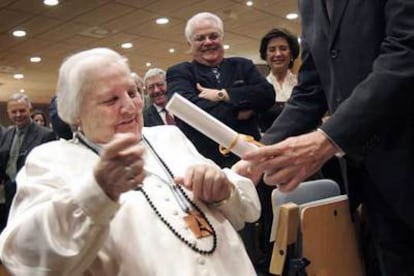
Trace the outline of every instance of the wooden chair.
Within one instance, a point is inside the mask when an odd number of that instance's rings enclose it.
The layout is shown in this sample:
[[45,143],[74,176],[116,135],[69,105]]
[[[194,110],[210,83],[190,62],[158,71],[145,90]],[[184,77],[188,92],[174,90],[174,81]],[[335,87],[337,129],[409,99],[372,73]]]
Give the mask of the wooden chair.
[[359,255],[355,229],[350,214],[347,196],[339,194],[339,187],[335,182],[328,180],[317,180],[301,183],[296,190],[290,193],[282,193],[276,190],[272,193],[273,210],[277,220],[272,230],[275,237],[275,242],[269,272],[278,275],[309,275],[322,276],[326,275],[347,276],[356,276],[363,275],[363,268],[361,259]]
[[1,263],[0,265],[0,276],[10,276],[10,275],[6,269]]

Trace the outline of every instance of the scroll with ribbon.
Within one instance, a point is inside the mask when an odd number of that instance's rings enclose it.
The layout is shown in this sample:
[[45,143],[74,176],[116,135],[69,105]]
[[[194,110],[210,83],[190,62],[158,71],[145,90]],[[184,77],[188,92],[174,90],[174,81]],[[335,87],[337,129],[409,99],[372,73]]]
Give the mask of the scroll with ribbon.
[[177,117],[202,133],[219,144],[220,146],[220,152],[227,155],[230,151],[240,157],[246,152],[257,148],[257,147],[261,145],[250,136],[240,134],[221,122],[180,95],[175,93],[166,105],[166,109]]

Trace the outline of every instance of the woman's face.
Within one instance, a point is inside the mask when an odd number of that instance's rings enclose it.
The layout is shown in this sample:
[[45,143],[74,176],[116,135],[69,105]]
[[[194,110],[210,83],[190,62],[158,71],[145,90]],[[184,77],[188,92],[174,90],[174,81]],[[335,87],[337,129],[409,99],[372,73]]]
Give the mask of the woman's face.
[[266,58],[267,63],[270,67],[273,73],[286,73],[289,68],[289,66],[291,59],[291,53],[289,45],[286,39],[282,37],[278,37],[270,40],[267,47]]
[[45,121],[42,115],[41,114],[37,114],[33,116],[33,118],[34,122],[41,126],[46,126]]
[[86,91],[80,108],[79,125],[81,130],[88,139],[95,143],[108,143],[116,133],[133,133],[140,137],[143,124],[142,111],[143,104],[134,82],[126,68],[120,64],[113,63],[108,66],[102,67],[96,78],[93,85]]

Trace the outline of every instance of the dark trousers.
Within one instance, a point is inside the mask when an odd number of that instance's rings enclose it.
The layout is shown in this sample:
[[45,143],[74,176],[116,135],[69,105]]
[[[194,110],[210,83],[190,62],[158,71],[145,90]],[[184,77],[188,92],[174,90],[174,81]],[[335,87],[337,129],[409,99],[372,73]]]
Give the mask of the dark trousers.
[[392,276],[397,275],[401,276],[406,275],[414,275],[414,229],[407,225],[382,198],[381,194],[371,189],[366,201],[367,220],[370,227],[379,263],[379,268],[383,276]]
[[355,189],[355,184],[363,188],[358,191],[363,193],[361,199],[365,210],[367,227],[362,240],[361,240],[364,257],[368,276],[375,275],[392,276],[396,275],[400,276],[409,275],[414,275],[414,229],[404,222],[387,202],[364,170],[360,168],[356,169],[348,165],[349,182]]

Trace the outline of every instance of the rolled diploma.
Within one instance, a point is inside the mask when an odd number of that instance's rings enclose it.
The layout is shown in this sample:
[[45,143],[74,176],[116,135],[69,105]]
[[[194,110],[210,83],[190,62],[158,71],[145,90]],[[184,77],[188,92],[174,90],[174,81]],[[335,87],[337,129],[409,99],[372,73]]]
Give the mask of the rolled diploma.
[[231,148],[231,151],[238,156],[241,157],[243,153],[257,148],[256,145],[247,141],[241,136],[237,137],[238,133],[209,114],[177,93],[175,93],[166,105],[166,109],[173,114],[214,141],[227,148],[232,144],[235,139],[237,139],[237,143]]

